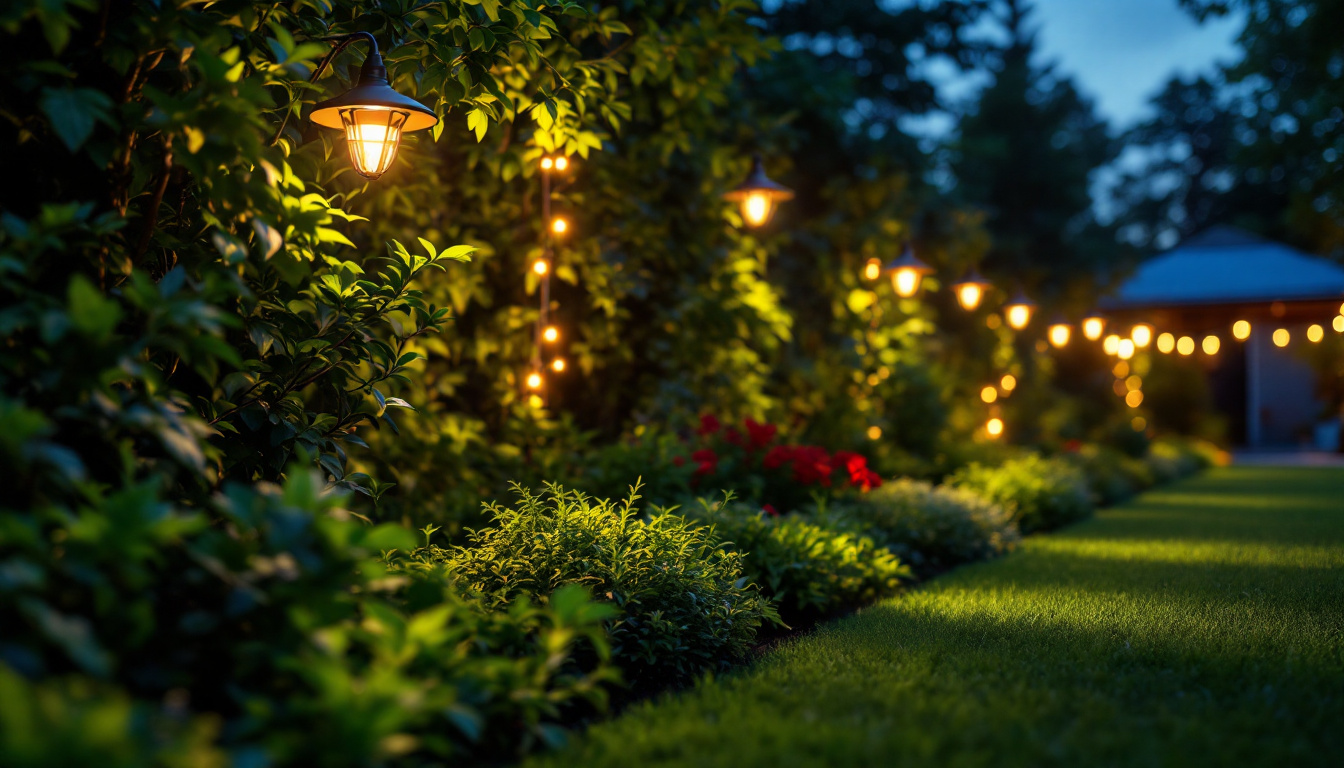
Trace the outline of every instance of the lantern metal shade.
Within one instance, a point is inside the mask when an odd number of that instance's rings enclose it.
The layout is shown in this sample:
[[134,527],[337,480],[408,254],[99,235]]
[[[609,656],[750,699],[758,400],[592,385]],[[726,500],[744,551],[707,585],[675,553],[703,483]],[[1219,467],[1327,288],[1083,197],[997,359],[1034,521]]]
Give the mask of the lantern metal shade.
[[972,269],[967,272],[956,282],[950,285],[959,303],[965,311],[973,311],[977,308],[992,285],[989,281],[979,274],[976,270]]
[[346,134],[351,160],[357,172],[368,179],[376,179],[387,171],[395,157],[402,133],[434,127],[438,122],[438,117],[432,110],[415,100],[397,92],[390,85],[382,59],[371,36],[367,36],[372,48],[361,69],[359,80],[355,86],[341,95],[317,104],[309,117],[316,125],[343,130]]
[[736,187],[723,195],[723,199],[741,204],[744,219],[750,226],[761,226],[770,220],[779,202],[794,198],[794,191],[770,179],[765,173],[761,156],[756,154],[753,158],[753,166],[746,179]]
[[907,298],[914,296],[918,291],[923,277],[934,272],[932,267],[915,256],[913,251],[907,244],[900,257],[887,264],[886,271],[890,273],[894,289],[899,296]]

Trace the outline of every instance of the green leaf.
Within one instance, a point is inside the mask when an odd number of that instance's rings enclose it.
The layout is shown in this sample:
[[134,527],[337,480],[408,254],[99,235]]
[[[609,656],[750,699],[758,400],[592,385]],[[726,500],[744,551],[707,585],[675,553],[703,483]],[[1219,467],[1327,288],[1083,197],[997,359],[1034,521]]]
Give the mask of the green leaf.
[[113,125],[109,110],[113,107],[111,99],[101,92],[91,89],[57,89],[45,88],[41,100],[41,108],[48,118],[53,131],[72,153],[78,150],[90,137],[97,122],[102,122],[109,125]]
[[83,275],[77,275],[71,282],[68,289],[69,316],[74,327],[83,333],[93,338],[104,339],[110,336],[121,315],[121,309],[115,301],[104,297]]
[[488,118],[484,110],[477,108],[468,113],[467,120],[469,130],[474,131],[478,142],[482,141],[486,133],[488,126]]

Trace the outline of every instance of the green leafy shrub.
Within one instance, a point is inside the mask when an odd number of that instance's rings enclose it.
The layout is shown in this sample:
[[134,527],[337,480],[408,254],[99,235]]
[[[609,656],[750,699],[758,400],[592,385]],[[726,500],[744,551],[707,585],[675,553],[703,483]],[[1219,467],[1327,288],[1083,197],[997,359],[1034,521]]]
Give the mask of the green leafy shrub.
[[711,504],[704,500],[689,514],[712,525],[724,548],[741,555],[744,575],[777,601],[787,622],[809,622],[844,608],[864,604],[895,592],[901,580],[911,574],[895,555],[859,532],[822,523],[797,514],[780,516],[758,511],[746,505],[733,503],[728,495],[721,503]]
[[1192,475],[1212,465],[1214,461],[1206,450],[1201,450],[1189,442],[1173,439],[1164,439],[1153,442],[1144,460],[1157,482],[1169,482]]
[[1114,448],[1091,444],[1083,446],[1069,457],[1082,469],[1087,479],[1089,488],[1097,504],[1112,505],[1123,501],[1155,484],[1156,480],[1148,463]]
[[1020,539],[1018,528],[1005,508],[966,489],[932,485],[926,482],[905,479],[891,482],[860,499],[856,499],[837,510],[839,515],[923,573],[933,573],[962,563],[994,557],[1014,547]]
[[598,499],[549,483],[542,495],[515,486],[518,502],[513,508],[492,503],[486,506],[493,519],[493,527],[469,532],[467,546],[422,548],[415,557],[425,563],[442,563],[462,585],[477,593],[489,606],[504,608],[526,598],[536,599],[566,585],[580,584],[620,612],[610,623],[612,655],[632,683],[660,685],[672,681],[685,681],[702,670],[722,667],[745,656],[762,622],[779,620],[772,604],[753,586],[744,586],[742,556],[716,547],[709,529],[675,514],[658,512],[644,520],[635,506],[637,488],[621,503]]
[[1081,469],[1064,459],[1030,454],[995,467],[973,464],[960,470],[951,477],[951,485],[969,490],[1003,506],[1007,510],[1023,532],[1055,528],[1088,516],[1093,510],[1087,479]]

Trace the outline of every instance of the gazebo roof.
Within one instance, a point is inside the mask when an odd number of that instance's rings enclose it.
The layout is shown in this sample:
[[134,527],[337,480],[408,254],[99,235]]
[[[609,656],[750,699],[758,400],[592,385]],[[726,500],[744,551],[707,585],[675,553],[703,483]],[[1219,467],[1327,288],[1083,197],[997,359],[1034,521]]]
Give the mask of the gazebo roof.
[[1233,227],[1216,226],[1188,239],[1177,247],[1146,262],[1102,305],[1116,309],[1330,300],[1344,298],[1344,267]]

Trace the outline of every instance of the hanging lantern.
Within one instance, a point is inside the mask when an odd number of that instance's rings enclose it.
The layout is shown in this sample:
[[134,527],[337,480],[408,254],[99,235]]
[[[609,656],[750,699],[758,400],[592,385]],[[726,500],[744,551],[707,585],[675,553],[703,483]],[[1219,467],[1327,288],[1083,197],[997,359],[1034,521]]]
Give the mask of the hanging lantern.
[[358,83],[344,94],[317,104],[309,118],[315,124],[345,131],[350,159],[357,173],[371,180],[377,179],[389,169],[396,155],[402,133],[431,128],[438,123],[438,118],[432,110],[391,88],[376,41],[370,33],[360,32],[343,39],[332,55],[359,38],[369,42],[370,51],[362,66]]
[[965,311],[973,311],[978,307],[991,284],[976,271],[972,268],[951,286],[959,304]]
[[863,275],[866,280],[875,281],[880,278],[882,270],[882,265],[880,260],[876,258],[870,258],[866,263],[863,271]]
[[1236,340],[1243,341],[1250,337],[1252,329],[1250,322],[1245,320],[1237,320],[1232,327],[1232,334]]
[[1048,330],[1048,335],[1050,343],[1057,348],[1061,348],[1067,345],[1071,336],[1071,327],[1062,317],[1057,317]]
[[543,340],[549,343],[553,343],[557,341],[559,337],[559,330],[554,326],[547,326],[543,333]]
[[1158,351],[1164,354],[1169,354],[1176,348],[1176,338],[1172,333],[1164,332],[1157,337],[1156,344]]
[[751,227],[760,227],[770,220],[779,203],[793,198],[794,192],[772,180],[766,175],[760,155],[754,155],[752,168],[745,180],[735,188],[723,195],[724,199],[740,204],[744,222]]
[[1106,322],[1104,317],[1096,313],[1092,313],[1083,319],[1081,326],[1082,331],[1085,338],[1091,341],[1095,341],[1101,337],[1105,330]]
[[1016,330],[1022,330],[1029,324],[1037,305],[1028,298],[1020,289],[1005,307],[1005,316],[1010,326]]
[[893,287],[898,296],[905,298],[913,297],[918,291],[924,277],[934,271],[930,266],[916,257],[911,247],[907,244],[900,257],[887,264],[886,271],[890,272]]

